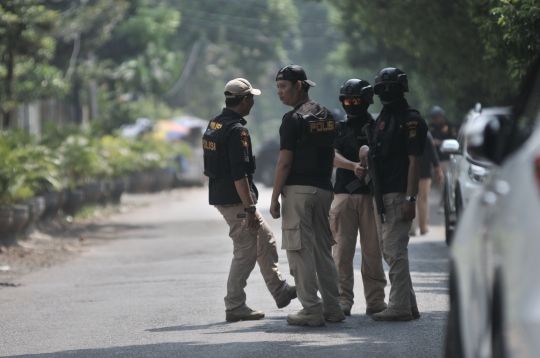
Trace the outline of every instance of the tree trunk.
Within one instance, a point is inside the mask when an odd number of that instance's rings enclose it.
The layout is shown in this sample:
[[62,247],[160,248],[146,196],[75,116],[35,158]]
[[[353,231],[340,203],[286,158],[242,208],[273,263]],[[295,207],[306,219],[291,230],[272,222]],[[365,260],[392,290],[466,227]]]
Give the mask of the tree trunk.
[[[89,100],[90,116],[90,120],[97,118],[99,116],[99,112],[97,94],[98,96],[97,81],[94,79],[89,79],[89,85],[88,94]],[[89,52],[89,62],[92,69],[93,70],[95,66],[95,57],[93,52]]]
[[15,60],[14,62],[15,52],[14,47],[12,41],[8,41],[7,52],[8,59],[7,60],[7,70],[5,86],[5,102],[6,102],[2,108],[3,125],[3,129],[9,128],[11,119],[11,114],[12,106],[15,100],[14,95],[13,86],[14,76],[14,72]]

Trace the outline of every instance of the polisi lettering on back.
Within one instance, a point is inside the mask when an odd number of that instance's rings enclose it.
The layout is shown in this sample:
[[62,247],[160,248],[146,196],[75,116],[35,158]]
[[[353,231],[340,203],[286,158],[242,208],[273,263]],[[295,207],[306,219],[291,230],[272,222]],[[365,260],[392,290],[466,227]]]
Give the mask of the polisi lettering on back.
[[[233,127],[240,125],[238,121],[232,121],[220,115],[210,121],[210,122],[203,136],[202,141],[204,153],[204,173],[208,178],[217,179],[231,176],[230,160],[226,144],[226,136],[228,131]],[[249,165],[248,174],[252,175],[255,169],[255,159],[252,155],[249,159]],[[248,147],[248,134],[247,130],[242,130],[241,137],[243,146]]]
[[215,142],[209,141],[204,139],[203,142],[203,148],[208,150],[215,151],[217,150],[217,146]]
[[327,174],[330,178],[333,167],[335,130],[335,120],[331,112],[322,107],[315,108],[308,102],[300,107],[297,111],[297,119],[300,130],[300,135],[297,142],[291,172],[304,175],[312,175]]
[[309,121],[309,133],[312,134],[328,132],[334,131],[335,129],[334,121],[333,119],[331,120],[325,120]]

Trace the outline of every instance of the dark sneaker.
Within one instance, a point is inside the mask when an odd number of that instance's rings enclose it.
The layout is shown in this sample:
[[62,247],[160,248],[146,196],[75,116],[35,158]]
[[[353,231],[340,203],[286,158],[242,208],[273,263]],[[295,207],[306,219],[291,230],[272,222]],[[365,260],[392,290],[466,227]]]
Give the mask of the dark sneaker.
[[264,318],[265,316],[264,312],[260,311],[253,310],[247,307],[244,308],[233,313],[226,312],[226,321],[231,322],[236,322],[242,320],[258,320]]
[[370,315],[370,316],[376,313],[378,313],[384,311],[386,308],[387,310],[387,304],[383,302],[379,305],[374,307],[370,307],[366,308],[366,315]]
[[419,319],[421,316],[419,312],[418,307],[411,307],[412,318],[413,317],[415,319]]
[[[346,319],[345,314],[344,312],[332,313],[323,312],[323,316],[325,320],[328,320],[334,322],[340,322]],[[349,310],[349,314],[350,316],[350,312]]]
[[283,308],[289,305],[292,300],[293,299],[297,298],[296,287],[294,286],[290,286],[289,289],[287,296],[282,300],[278,302],[277,300],[276,303],[278,308]]
[[308,312],[304,310],[300,310],[297,314],[291,314],[287,316],[287,322],[292,325],[299,325],[320,326],[325,325],[325,320],[322,314],[313,314]]
[[413,316],[409,312],[397,310],[392,308],[388,308],[383,311],[372,315],[371,314],[371,318],[376,321],[409,321],[413,319]]
[[343,312],[345,316],[349,316],[351,315],[352,305],[347,303],[341,303],[343,310]]

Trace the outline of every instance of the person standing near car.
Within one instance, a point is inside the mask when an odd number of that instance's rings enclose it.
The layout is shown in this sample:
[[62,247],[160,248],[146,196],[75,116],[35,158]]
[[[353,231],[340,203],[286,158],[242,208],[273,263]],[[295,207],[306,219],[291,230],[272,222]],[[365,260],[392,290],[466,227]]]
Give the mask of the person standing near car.
[[[444,177],[450,168],[450,154],[441,152],[441,148],[442,142],[447,139],[456,139],[457,135],[457,127],[452,124],[447,120],[445,112],[440,106],[433,106],[430,112],[430,118],[431,122],[429,127],[429,131],[433,139],[437,152],[443,174]],[[441,191],[439,207],[439,213],[442,213],[444,209],[444,191],[439,182],[438,189]]]
[[409,235],[414,237],[419,228],[420,235],[426,235],[429,231],[429,197],[433,175],[438,184],[442,183],[444,179],[443,172],[441,168],[438,156],[433,139],[430,132],[428,131],[421,163],[420,176],[417,203],[417,214],[413,221]]
[[337,136],[335,142],[335,153],[334,164],[337,168],[334,189],[335,196],[330,212],[330,222],[334,238],[337,243],[333,248],[333,256],[338,270],[339,290],[344,314],[349,316],[354,302],[354,276],[353,261],[355,253],[357,238],[359,231],[362,258],[361,271],[366,303],[366,314],[370,315],[382,311],[387,308],[384,289],[387,283],[383,267],[373,206],[373,197],[370,193],[370,187],[365,183],[364,178],[368,170],[360,165],[359,154],[360,146],[368,144],[367,138],[362,130],[364,126],[374,121],[368,109],[373,102],[373,89],[369,82],[361,79],[350,79],[343,84],[340,91],[339,99],[347,115],[344,121],[337,122],[336,126]]
[[[325,319],[337,322],[345,319],[340,301],[336,268],[330,248],[335,244],[330,227],[328,216],[333,196],[331,179],[334,157],[335,122],[332,112],[309,98],[308,90],[316,84],[308,79],[302,67],[294,65],[281,68],[276,77],[278,95],[283,104],[294,108],[284,115],[280,129],[280,151],[276,171],[270,209],[273,218],[280,218],[280,194],[282,199],[282,248],[286,250],[291,272],[294,277],[297,290],[298,298],[304,309],[297,313],[287,316],[287,323],[294,325],[306,325],[317,326],[325,324]],[[323,300],[316,295],[319,289]]]
[[362,146],[360,156],[361,166],[366,167],[372,162],[370,169],[376,171],[372,177],[377,177],[380,197],[376,194],[375,204],[379,215],[376,215],[380,245],[385,260],[389,266],[389,275],[391,286],[388,308],[371,316],[375,321],[408,321],[420,316],[410,275],[408,253],[409,233],[415,214],[415,206],[420,174],[420,166],[427,134],[427,126],[419,112],[409,106],[403,94],[409,91],[407,76],[401,69],[390,67],[381,70],[375,78],[374,92],[378,95],[383,105],[383,109],[370,131],[370,147]]
[[215,206],[222,215],[230,228],[229,235],[233,239],[234,251],[227,284],[227,294],[225,298],[226,314],[226,321],[255,320],[264,318],[264,312],[250,309],[246,304],[246,295],[244,291],[248,278],[257,262],[268,289],[274,298],[279,309],[286,307],[296,295],[296,288],[288,285],[278,270],[278,257],[275,239],[268,225],[255,206],[258,193],[253,181],[255,164],[249,132],[244,126],[247,122],[243,117],[248,116],[254,104],[254,95],[260,95],[260,90],[253,88],[246,79],[238,78],[228,82],[224,90],[226,107],[221,114],[211,120],[203,136],[204,164],[204,174],[209,177],[209,204]]

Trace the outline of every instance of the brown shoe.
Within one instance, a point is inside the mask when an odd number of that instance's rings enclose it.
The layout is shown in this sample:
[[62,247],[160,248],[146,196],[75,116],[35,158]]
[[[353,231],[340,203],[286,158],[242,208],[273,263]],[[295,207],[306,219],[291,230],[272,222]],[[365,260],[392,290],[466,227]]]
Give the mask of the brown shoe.
[[[323,316],[325,320],[328,320],[334,322],[340,322],[346,319],[345,314],[344,312],[332,313],[323,312]],[[349,310],[349,314],[350,316],[350,312]]]
[[388,308],[383,311],[372,315],[371,314],[371,318],[376,321],[408,321],[413,320],[413,316],[409,312],[397,310],[392,308]]
[[387,308],[387,304],[383,302],[379,305],[374,307],[370,307],[366,308],[366,315],[370,315],[370,316],[376,313],[382,312],[383,311]]
[[292,300],[296,298],[297,298],[296,287],[294,286],[290,286],[286,297],[280,301],[278,302],[277,300],[276,303],[278,308],[283,308],[289,305]]
[[352,305],[347,303],[341,303],[344,315],[346,316],[350,316],[351,315]]
[[300,310],[297,314],[291,314],[287,316],[287,322],[292,325],[299,325],[320,326],[325,325],[325,320],[322,314],[313,314],[308,312],[304,310]]
[[265,316],[264,312],[260,311],[253,310],[248,307],[246,307],[233,313],[226,312],[226,321],[231,322],[236,322],[242,320],[258,320],[264,318]]

